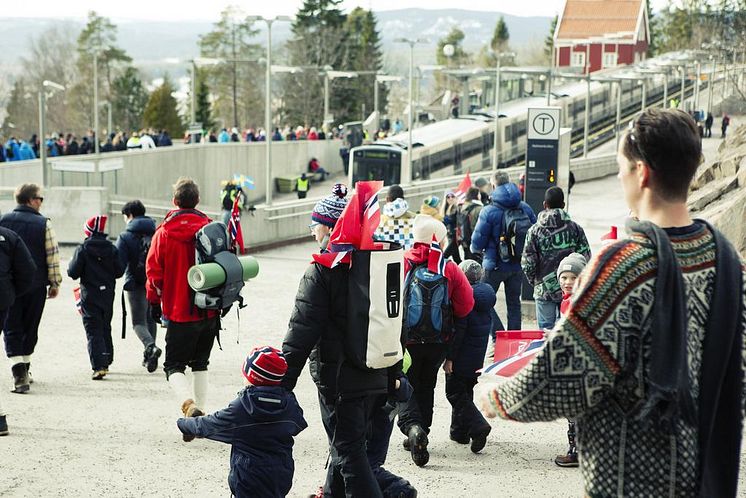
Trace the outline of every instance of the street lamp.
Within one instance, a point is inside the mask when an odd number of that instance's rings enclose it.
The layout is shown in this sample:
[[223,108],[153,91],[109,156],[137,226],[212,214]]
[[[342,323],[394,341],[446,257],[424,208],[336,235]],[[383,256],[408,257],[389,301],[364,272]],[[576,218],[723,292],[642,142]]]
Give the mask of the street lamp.
[[267,206],[272,206],[272,192],[273,194],[271,173],[272,169],[271,164],[271,147],[272,135],[271,126],[272,122],[271,111],[271,75],[272,71],[271,62],[271,29],[273,22],[280,21],[292,22],[292,18],[288,16],[277,16],[273,18],[265,18],[261,16],[247,16],[246,20],[250,22],[259,21],[264,21],[267,26],[267,46],[265,84],[265,129],[266,151],[266,188],[265,193]]
[[93,133],[94,143],[94,150],[96,155],[100,154],[99,125],[99,114],[98,91],[98,49],[93,52],[93,68],[94,90],[94,104],[93,108],[94,114],[94,129]]
[[39,102],[39,136],[40,144],[39,149],[42,168],[42,182],[45,187],[48,187],[47,156],[46,156],[45,117],[46,98],[45,89],[49,88],[53,90],[65,91],[65,87],[62,85],[52,81],[44,80],[38,96]]
[[[330,124],[333,120],[329,114],[330,96],[330,82],[338,78],[354,78],[358,76],[358,72],[346,71],[334,71],[331,66],[324,66],[324,113],[323,124],[325,125]],[[330,134],[326,134],[328,140]]]
[[107,108],[107,134],[111,134],[113,126],[112,121],[112,106],[110,102],[108,101],[104,101],[99,103],[100,108],[101,107],[106,106]]
[[513,52],[495,52],[496,60],[495,91],[495,112],[494,135],[494,147],[493,172],[498,170],[499,162],[499,150],[498,146],[499,140],[499,127],[498,123],[499,119],[500,94],[501,78],[501,61],[503,57],[514,58],[516,54]]
[[399,43],[405,43],[409,45],[410,49],[409,72],[409,86],[408,99],[409,103],[408,124],[408,138],[407,157],[408,173],[407,182],[412,176],[412,164],[413,160],[412,139],[413,117],[414,110],[413,107],[413,100],[414,80],[413,76],[414,70],[414,46],[417,44],[423,44],[428,42],[428,40],[419,38],[415,39],[402,38],[398,38],[393,41]]
[[380,121],[378,117],[379,99],[379,83],[394,82],[400,82],[403,78],[399,76],[386,75],[380,74],[376,74],[374,84],[374,106],[373,111],[376,117],[376,129]]

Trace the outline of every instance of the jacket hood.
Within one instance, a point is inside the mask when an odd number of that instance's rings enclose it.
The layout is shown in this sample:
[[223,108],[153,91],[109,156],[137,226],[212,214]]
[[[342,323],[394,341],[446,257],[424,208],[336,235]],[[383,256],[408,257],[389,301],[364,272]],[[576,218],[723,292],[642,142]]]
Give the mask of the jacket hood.
[[160,227],[167,235],[168,237],[181,242],[185,242],[193,239],[198,230],[211,221],[207,215],[196,210],[184,209],[178,209],[170,212],[166,215],[165,220]]
[[570,218],[569,214],[562,209],[558,208],[542,210],[538,215],[537,219],[537,223],[542,226],[549,228],[558,228],[563,226]]
[[474,305],[474,310],[480,312],[489,312],[489,310],[493,308],[496,302],[496,295],[493,289],[490,285],[480,281],[472,286],[473,290],[475,304]]
[[152,235],[155,231],[156,226],[155,222],[152,218],[145,216],[140,216],[132,219],[128,224],[126,228],[127,231],[138,234]]
[[276,386],[247,386],[240,394],[241,403],[246,412],[250,414],[252,419],[258,421],[267,420],[276,421],[282,418],[282,414],[288,410],[288,398],[283,387]]
[[399,198],[391,202],[386,203],[383,208],[383,215],[394,218],[399,218],[407,212],[409,208],[408,204],[406,200],[401,198]]
[[111,252],[112,243],[107,240],[106,234],[97,232],[84,240],[83,245],[89,254],[95,257],[107,257]]
[[499,207],[512,208],[517,207],[521,201],[521,195],[517,186],[513,183],[510,182],[499,186],[491,193],[490,198],[492,203],[501,206]]
[[429,253],[431,245],[419,242],[415,242],[413,247],[405,252],[405,259],[411,260],[413,263],[418,264],[423,262],[427,260]]

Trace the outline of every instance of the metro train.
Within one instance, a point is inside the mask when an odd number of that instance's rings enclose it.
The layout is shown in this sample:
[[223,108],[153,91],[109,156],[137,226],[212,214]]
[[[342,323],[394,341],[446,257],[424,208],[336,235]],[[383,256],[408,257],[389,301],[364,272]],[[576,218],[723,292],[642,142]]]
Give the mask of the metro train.
[[[384,180],[384,185],[409,184],[414,181],[458,175],[467,171],[476,172],[491,169],[495,136],[494,110],[440,121],[412,130],[412,167],[409,171],[407,158],[408,132],[400,133],[374,143],[353,148],[350,152],[348,173],[351,186],[360,180]],[[546,96],[540,97],[533,96],[512,101],[501,106],[498,124],[499,169],[518,164],[525,160],[528,107],[546,107]],[[561,107],[562,126],[572,128],[572,140],[575,152],[582,149],[585,116],[586,82],[574,80],[570,83],[562,84],[553,89],[551,106]],[[595,141],[613,135],[617,109],[617,83],[591,81],[589,135]],[[664,84],[661,78],[647,83],[644,88],[635,80],[619,79],[622,94],[620,112],[622,122],[641,111],[644,91],[646,107],[661,104],[664,96]],[[668,96],[680,95],[681,80],[668,78]],[[694,93],[694,81],[686,80],[685,95]],[[635,69],[625,66],[620,74]],[[615,73],[606,73],[613,78]]]

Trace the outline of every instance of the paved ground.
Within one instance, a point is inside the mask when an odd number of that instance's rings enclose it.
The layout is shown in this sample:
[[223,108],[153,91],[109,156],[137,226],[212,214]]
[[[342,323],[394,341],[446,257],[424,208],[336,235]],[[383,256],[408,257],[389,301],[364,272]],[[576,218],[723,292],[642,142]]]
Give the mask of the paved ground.
[[[10,366],[0,369],[0,397],[7,411],[11,435],[0,439],[0,496],[46,497],[123,496],[228,496],[227,478],[230,447],[210,441],[183,443],[174,422],[179,414],[177,401],[170,392],[162,372],[148,374],[140,365],[142,348],[131,329],[125,341],[118,338],[122,312],[117,304],[114,317],[115,361],[105,382],[91,382],[83,327],[73,305],[72,282],[66,278],[59,299],[49,301],[40,332],[41,338],[32,368],[36,381],[29,395],[9,394]],[[495,421],[486,449],[479,456],[447,439],[450,408],[444,396],[442,377],[437,390],[430,465],[418,469],[401,447],[401,435],[394,433],[387,468],[406,477],[418,488],[421,497],[481,496],[488,497],[577,497],[583,492],[579,471],[555,467],[551,459],[566,448],[565,422],[526,425]],[[243,381],[239,370],[247,351],[256,344],[281,344],[299,279],[315,246],[310,242],[258,254],[261,269],[258,278],[248,284],[245,295],[249,307],[242,312],[240,327],[232,314],[222,335],[223,352],[216,347],[212,355],[209,410],[219,409],[235,396]],[[323,480],[326,444],[319,418],[315,389],[308,375],[302,375],[296,391],[310,426],[295,441],[296,472],[290,496],[301,497],[315,490]],[[597,247],[599,238],[613,224],[622,226],[626,212],[615,177],[578,184],[573,191],[570,209],[573,217],[585,226],[590,241]],[[719,140],[706,141],[708,160]],[[504,316],[504,303],[501,296],[497,310]],[[65,265],[72,251],[65,248]]]

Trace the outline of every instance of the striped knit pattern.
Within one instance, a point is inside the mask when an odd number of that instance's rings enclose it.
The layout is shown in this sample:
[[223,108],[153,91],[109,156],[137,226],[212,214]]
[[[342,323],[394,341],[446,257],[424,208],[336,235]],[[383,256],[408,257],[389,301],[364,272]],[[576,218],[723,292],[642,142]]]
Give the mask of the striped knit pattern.
[[[581,468],[587,496],[695,496],[699,473],[697,435],[695,428],[678,424],[674,437],[661,433],[630,415],[644,397],[650,356],[651,332],[651,312],[655,296],[656,252],[646,237],[636,236],[605,247],[591,262],[581,276],[568,316],[560,320],[548,338],[546,347],[525,369],[495,390],[492,401],[500,417],[527,422],[577,417]],[[715,246],[712,234],[702,225],[696,232],[670,238],[684,275],[688,325],[687,353],[690,377],[695,403],[698,398],[704,334],[714,287]],[[742,290],[746,309],[746,282]],[[746,312],[741,320],[746,324]]]

